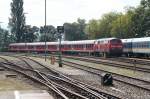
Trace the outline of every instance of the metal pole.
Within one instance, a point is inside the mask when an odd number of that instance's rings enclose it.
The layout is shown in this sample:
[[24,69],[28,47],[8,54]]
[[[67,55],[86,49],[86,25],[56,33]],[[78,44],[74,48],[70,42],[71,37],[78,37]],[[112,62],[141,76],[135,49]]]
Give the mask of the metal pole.
[[[26,31],[24,35],[25,35],[25,55],[26,57],[28,53],[27,42],[27,35],[28,31],[27,24],[25,28],[26,28]],[[27,14],[29,13],[24,13],[24,15]]]
[[61,41],[62,37],[60,33],[59,38],[59,67],[62,67],[62,57],[61,54],[62,56],[61,47]]
[[47,53],[46,49],[47,51],[46,44],[46,34],[47,36],[46,29],[46,0],[45,1],[45,62],[46,60],[46,51]]
[[121,28],[121,14],[120,16],[120,37],[122,40],[122,35],[121,30],[122,26]]
[[[25,51],[27,51],[27,43],[26,36],[26,32],[25,34]],[[27,56],[27,52],[25,52],[25,56]]]

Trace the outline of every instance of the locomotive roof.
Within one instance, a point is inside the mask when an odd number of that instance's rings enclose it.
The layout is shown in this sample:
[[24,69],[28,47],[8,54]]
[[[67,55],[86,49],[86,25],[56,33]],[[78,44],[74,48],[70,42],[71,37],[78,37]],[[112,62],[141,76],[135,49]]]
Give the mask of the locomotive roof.
[[106,38],[98,39],[98,41],[102,41],[107,40],[118,39],[113,37],[111,38]]

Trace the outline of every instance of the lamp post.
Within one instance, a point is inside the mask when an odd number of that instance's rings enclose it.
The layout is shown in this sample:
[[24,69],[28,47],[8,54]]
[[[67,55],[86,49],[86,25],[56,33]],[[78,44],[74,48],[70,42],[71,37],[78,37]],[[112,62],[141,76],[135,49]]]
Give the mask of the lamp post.
[[59,67],[62,67],[62,59],[61,46],[62,34],[63,32],[64,34],[64,26],[57,26],[57,31],[59,34],[58,33],[59,43]]
[[46,14],[47,10],[46,12],[46,2],[47,4],[46,0],[45,1],[45,27],[44,25],[45,29],[44,28],[45,32],[45,62],[46,60],[46,51],[47,53],[46,49],[47,51],[46,42],[46,34],[47,36],[46,29],[46,23],[47,17],[46,16],[47,12]]
[[[28,50],[27,45],[27,29],[28,31],[27,26],[26,24],[25,28],[26,30],[24,35],[25,37],[25,52],[26,52],[25,56],[27,56],[27,48]],[[27,14],[29,14],[25,12],[24,15]]]
[[[27,52],[27,42],[26,37],[27,33],[25,33],[25,48]],[[27,53],[26,51],[26,55],[27,57]]]
[[119,33],[120,31],[120,37],[122,40],[122,29],[121,31],[122,25],[121,21],[122,17],[121,19],[122,15],[120,15],[120,21],[119,19],[120,23],[119,21],[120,26],[119,24],[120,28],[119,26],[120,30]]

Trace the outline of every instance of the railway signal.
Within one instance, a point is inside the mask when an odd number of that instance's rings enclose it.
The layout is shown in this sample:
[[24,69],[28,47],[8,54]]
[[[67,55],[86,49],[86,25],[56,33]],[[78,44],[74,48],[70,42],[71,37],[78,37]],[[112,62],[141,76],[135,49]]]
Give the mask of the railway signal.
[[105,86],[109,86],[113,85],[113,78],[111,74],[105,73],[107,74],[104,73],[103,75],[102,73],[101,84]]
[[61,45],[62,35],[60,34],[64,33],[64,26],[57,26],[57,29],[59,41],[59,67],[62,67],[62,56],[61,53],[62,55],[61,50]]
[[57,29],[58,33],[61,33],[59,34],[64,33],[64,26],[57,26]]

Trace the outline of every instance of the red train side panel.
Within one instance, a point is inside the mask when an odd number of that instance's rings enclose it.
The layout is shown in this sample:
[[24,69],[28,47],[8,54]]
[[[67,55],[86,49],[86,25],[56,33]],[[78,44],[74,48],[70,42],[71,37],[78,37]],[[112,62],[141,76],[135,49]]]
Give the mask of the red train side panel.
[[[122,49],[123,47],[122,43],[120,39],[112,38],[106,38],[106,39],[90,40],[74,41],[62,41],[61,51],[62,50],[64,52],[86,52],[95,53],[95,52],[108,54],[112,55],[110,54],[120,54],[122,53]],[[12,51],[29,51],[44,52],[45,50],[45,43],[43,42],[38,42],[36,43],[18,43],[10,44],[9,46],[9,50]],[[55,52],[58,51],[59,43],[57,42],[47,42],[47,48],[46,46],[47,51],[51,52]]]

